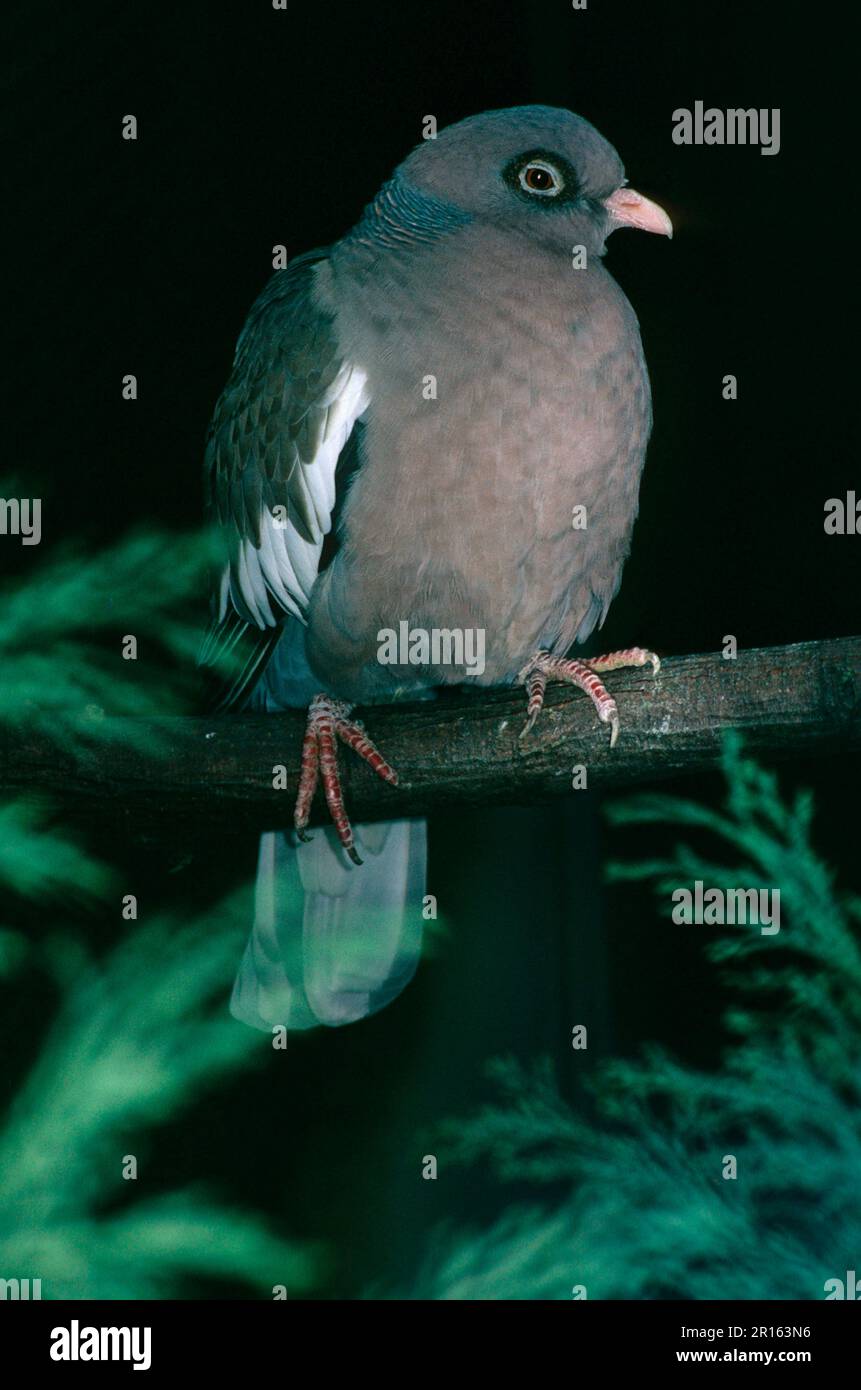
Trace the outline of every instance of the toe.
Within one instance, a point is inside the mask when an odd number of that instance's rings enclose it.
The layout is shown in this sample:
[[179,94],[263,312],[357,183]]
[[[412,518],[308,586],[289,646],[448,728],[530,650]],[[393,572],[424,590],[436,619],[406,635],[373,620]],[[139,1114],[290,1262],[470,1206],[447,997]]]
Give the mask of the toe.
[[520,739],[525,738],[533,729],[537,720],[538,711],[533,711],[527,719],[519,735]]

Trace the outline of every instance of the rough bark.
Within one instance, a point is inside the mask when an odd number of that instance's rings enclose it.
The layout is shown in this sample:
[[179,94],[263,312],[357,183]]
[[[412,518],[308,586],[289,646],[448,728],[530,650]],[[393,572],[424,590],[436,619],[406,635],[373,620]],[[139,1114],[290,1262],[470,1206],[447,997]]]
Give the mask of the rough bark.
[[[713,653],[667,658],[657,678],[649,670],[612,672],[605,681],[618,700],[622,729],[616,748],[610,750],[608,729],[598,724],[590,701],[581,691],[549,686],[546,707],[530,736],[520,739],[526,701],[522,689],[445,696],[418,704],[369,708],[360,712],[369,733],[401,775],[397,790],[383,784],[348,749],[341,749],[341,767],[349,812],[356,822],[423,814],[457,804],[534,803],[571,792],[574,765],[586,766],[589,787],[619,787],[711,769],[719,760],[723,732],[739,730],[748,748],[770,760],[810,754],[848,752],[861,747],[861,641],[859,637],[740,652],[734,661]],[[0,753],[0,793],[45,792],[74,818],[123,822],[137,837],[158,838],[169,824],[172,834],[255,830],[290,825],[304,719],[298,712],[283,715],[167,718],[152,721],[144,731],[163,746],[157,756],[127,746],[99,744],[75,754],[59,752],[44,736],[23,732],[8,738]],[[273,768],[283,764],[290,775],[285,790],[273,790]],[[318,797],[312,822],[325,815]]]

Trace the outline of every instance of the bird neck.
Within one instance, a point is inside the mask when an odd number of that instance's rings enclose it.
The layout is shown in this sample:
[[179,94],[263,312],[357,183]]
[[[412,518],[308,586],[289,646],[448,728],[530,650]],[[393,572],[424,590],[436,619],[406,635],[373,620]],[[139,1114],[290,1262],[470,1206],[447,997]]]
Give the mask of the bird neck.
[[471,220],[469,215],[457,207],[418,189],[396,174],[382,188],[373,202],[366,207],[360,220],[343,241],[348,244],[357,244],[395,249],[412,244],[430,244],[463,226]]

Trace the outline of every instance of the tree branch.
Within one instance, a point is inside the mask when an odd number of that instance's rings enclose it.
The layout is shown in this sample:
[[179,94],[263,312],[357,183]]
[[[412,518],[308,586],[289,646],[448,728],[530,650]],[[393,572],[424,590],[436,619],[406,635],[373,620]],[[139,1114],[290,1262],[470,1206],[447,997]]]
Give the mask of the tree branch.
[[[531,734],[521,740],[526,700],[522,690],[445,694],[431,703],[367,708],[362,712],[369,734],[400,773],[401,784],[396,790],[380,782],[348,749],[340,753],[347,805],[355,822],[419,815],[455,804],[530,803],[571,792],[573,766],[586,766],[589,787],[617,787],[712,769],[719,760],[723,732],[739,730],[748,749],[772,759],[861,748],[861,636],[768,649],[741,651],[733,661],[714,653],[668,658],[656,678],[648,670],[611,673],[606,682],[618,701],[622,730],[616,749],[610,750],[608,729],[597,722],[590,700],[581,691],[549,686],[545,709]],[[45,736],[17,732],[0,751],[0,794],[45,791],[76,819],[124,822],[136,838],[157,838],[165,833],[194,836],[226,830],[249,831],[290,825],[305,717],[299,713],[158,719],[145,728],[164,743],[160,755],[100,742],[80,752],[61,755]],[[287,788],[273,790],[273,769],[287,767]],[[326,815],[318,800],[312,820],[319,822]]]

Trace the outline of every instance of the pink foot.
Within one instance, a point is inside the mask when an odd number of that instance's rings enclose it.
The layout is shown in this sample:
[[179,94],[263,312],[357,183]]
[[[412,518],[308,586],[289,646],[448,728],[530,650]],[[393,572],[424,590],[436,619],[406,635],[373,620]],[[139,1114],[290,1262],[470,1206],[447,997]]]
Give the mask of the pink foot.
[[651,663],[655,675],[660,669],[660,661],[657,655],[645,649],[635,647],[581,661],[557,657],[546,651],[538,651],[518,674],[518,683],[525,685],[527,694],[527,720],[520,737],[525,736],[532,728],[543,706],[547,680],[554,680],[575,685],[586,692],[593,701],[600,721],[611,726],[610,748],[615,747],[620,727],[616,702],[606,689],[598,674],[625,667],[640,667]]
[[337,757],[337,738],[363,758],[382,779],[392,785],[397,785],[399,777],[365,733],[361,724],[350,720],[351,705],[322,693],[315,696],[309,708],[302,750],[300,779],[294,813],[294,827],[300,840],[306,841],[312,838],[305,833],[312,802],[319,778],[321,778],[328,808],[339,839],[350,859],[356,864],[362,863],[355,849],[352,828],[344,807]]

